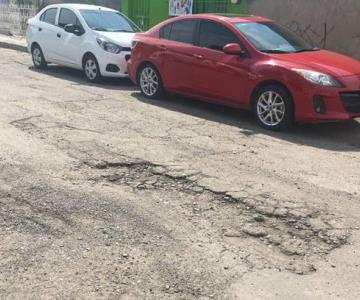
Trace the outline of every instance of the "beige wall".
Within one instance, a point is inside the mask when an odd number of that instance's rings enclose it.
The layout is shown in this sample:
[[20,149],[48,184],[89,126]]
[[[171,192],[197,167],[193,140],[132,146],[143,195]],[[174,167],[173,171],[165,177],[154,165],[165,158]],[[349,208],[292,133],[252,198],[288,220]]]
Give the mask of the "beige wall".
[[251,14],[259,15],[268,17],[279,22],[292,30],[314,45],[320,47],[344,53],[360,59],[360,0],[248,0],[248,12]]

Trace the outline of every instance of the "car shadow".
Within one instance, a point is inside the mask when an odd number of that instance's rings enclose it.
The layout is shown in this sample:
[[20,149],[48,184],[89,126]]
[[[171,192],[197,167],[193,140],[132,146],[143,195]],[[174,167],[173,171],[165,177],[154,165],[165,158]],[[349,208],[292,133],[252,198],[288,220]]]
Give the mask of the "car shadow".
[[86,78],[82,71],[66,67],[55,65],[49,65],[46,69],[42,70],[37,69],[32,66],[28,68],[33,71],[49,75],[53,77],[65,80],[72,81],[74,84],[84,86],[95,86],[102,89],[121,90],[135,91],[137,89],[132,82],[127,78],[116,78],[104,77],[101,82],[97,84],[88,82]]
[[276,132],[263,129],[256,122],[251,112],[236,109],[195,99],[177,96],[166,96],[158,100],[150,100],[143,97],[140,92],[135,92],[131,95],[139,101],[155,106],[204,119],[223,124],[239,128],[239,134],[250,136],[262,134],[290,142],[296,144],[309,146],[317,148],[335,151],[360,151],[360,120],[351,120],[346,122],[336,123],[302,124],[296,124],[293,128],[283,132]]

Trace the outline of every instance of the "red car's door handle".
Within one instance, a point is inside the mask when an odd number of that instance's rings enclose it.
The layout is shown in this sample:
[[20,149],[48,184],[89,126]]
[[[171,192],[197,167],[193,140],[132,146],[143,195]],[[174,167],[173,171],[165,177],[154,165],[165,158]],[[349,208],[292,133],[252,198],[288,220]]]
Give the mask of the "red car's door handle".
[[158,48],[162,51],[166,51],[167,49],[167,47],[163,45],[160,45]]
[[195,54],[193,54],[194,57],[201,60],[204,58],[203,55]]

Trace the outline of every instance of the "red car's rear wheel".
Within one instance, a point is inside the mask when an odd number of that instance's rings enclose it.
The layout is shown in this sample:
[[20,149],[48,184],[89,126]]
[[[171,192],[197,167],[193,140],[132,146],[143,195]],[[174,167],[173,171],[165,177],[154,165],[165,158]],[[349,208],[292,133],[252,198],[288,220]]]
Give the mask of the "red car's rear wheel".
[[151,64],[146,64],[142,66],[141,66],[138,73],[138,81],[142,94],[147,98],[154,99],[160,97],[163,93],[163,87],[162,80],[160,74],[155,67]]

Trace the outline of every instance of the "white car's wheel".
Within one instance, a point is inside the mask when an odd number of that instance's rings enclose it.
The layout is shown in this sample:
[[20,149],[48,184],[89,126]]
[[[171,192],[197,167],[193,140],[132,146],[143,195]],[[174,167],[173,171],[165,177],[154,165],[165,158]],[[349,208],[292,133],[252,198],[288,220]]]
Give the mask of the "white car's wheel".
[[39,69],[43,69],[47,66],[47,62],[46,62],[42,51],[39,45],[35,44],[34,46],[33,44],[31,51],[33,64],[35,68]]
[[88,54],[84,59],[83,63],[83,67],[84,73],[87,79],[91,82],[96,83],[94,82],[99,82],[101,79],[100,69],[98,63],[94,55]]

